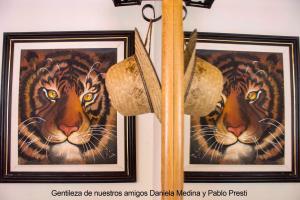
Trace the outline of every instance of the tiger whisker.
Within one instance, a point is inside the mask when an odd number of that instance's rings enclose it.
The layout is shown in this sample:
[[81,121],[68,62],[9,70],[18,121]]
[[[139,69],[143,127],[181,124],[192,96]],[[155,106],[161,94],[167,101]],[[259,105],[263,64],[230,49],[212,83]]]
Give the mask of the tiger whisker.
[[213,131],[218,130],[216,128],[214,129],[200,129],[192,130],[191,132],[204,131]]
[[205,128],[203,129],[193,129],[192,128],[193,132],[198,131],[214,131],[218,129],[214,128],[210,128],[212,129]]
[[265,154],[269,154],[270,156],[270,153],[265,151],[264,148],[262,148],[260,144],[259,144],[257,140],[255,140],[256,146],[258,146]]
[[116,135],[114,133],[110,132],[110,130],[103,129],[99,130],[101,129],[96,130],[91,129],[84,131],[78,133],[83,134],[93,132],[105,132],[102,134],[107,134]]
[[224,133],[219,131],[216,131],[215,134],[216,136],[220,135],[218,136],[226,136],[224,137],[228,136]]
[[[284,127],[284,125],[276,120],[271,118],[264,118],[260,120],[257,122],[262,123],[267,120],[274,121],[268,123],[264,123],[267,124],[271,125],[275,126],[275,127],[280,129],[282,133],[283,134],[284,134],[284,130],[283,132],[282,127]],[[273,123],[274,122],[275,122],[279,125],[277,125]]]
[[[217,136],[219,135],[214,133],[212,134],[195,134],[191,137],[196,137],[200,135],[203,136]],[[220,136],[224,136],[226,135],[222,135]]]
[[109,129],[101,128],[91,128],[88,130],[93,131],[107,131],[117,133],[117,132],[118,131]]
[[42,123],[39,121],[32,121],[34,122],[30,122],[24,125],[25,124],[19,125],[18,126],[18,127],[22,127],[22,128],[19,132],[23,130],[25,129],[23,128],[25,128],[31,124],[36,123]]
[[225,140],[226,136],[225,134],[218,133],[220,134],[211,134],[199,135],[201,134],[192,136],[193,140],[197,140],[202,137],[203,138],[206,136],[212,136],[207,140],[206,141],[212,140],[210,139],[217,137],[215,136],[223,137]]
[[[30,145],[34,142],[28,142],[30,143],[25,142],[27,143],[24,143],[18,148],[21,150],[21,148],[22,150],[21,153],[22,153],[30,147]],[[27,146],[23,148],[23,150],[21,146],[25,146],[23,145],[27,144]]]
[[[101,146],[104,148],[106,148],[106,146],[102,144],[104,143],[100,140],[96,138]],[[94,135],[94,137],[95,137],[95,136]]]
[[201,132],[203,131],[199,131],[195,132],[191,132],[192,135],[197,135],[201,134],[202,135],[213,134],[216,132],[214,131],[209,131]]
[[85,142],[82,137],[77,136],[77,138],[79,138],[82,142],[82,144],[86,149],[85,148],[86,152],[87,152],[92,149],[89,148],[90,146],[90,144],[88,148],[88,144],[87,143],[89,142]]
[[[98,141],[100,145],[104,148],[106,148],[105,144],[104,146],[102,142],[102,141],[94,136],[91,136],[97,140],[95,141]],[[105,158],[103,157],[102,157],[103,159]]]
[[21,122],[20,122],[18,126],[30,120],[35,119],[39,119],[43,121],[47,121],[46,120],[40,117],[31,117],[27,119]]
[[214,138],[214,136],[212,136],[208,138],[209,139],[205,141],[207,142]]
[[191,131],[191,133],[213,133],[217,130],[211,130],[203,131],[199,130],[197,131]]
[[[252,136],[248,136],[243,138],[244,142],[246,140],[252,140],[253,142],[253,137]],[[256,137],[255,138],[254,136],[255,140],[257,140]]]
[[[32,144],[40,138],[35,138],[37,139],[33,140],[32,141],[27,143],[26,141],[27,147],[26,147],[20,152],[22,153],[30,147],[31,145]],[[37,150],[42,149],[39,151],[34,153],[33,155],[35,155],[35,154],[40,152],[43,148],[40,148]],[[21,145],[20,148],[21,149],[22,149]],[[47,141],[46,144],[44,145],[47,145]]]
[[217,147],[213,153],[212,157],[211,158],[211,162],[214,157],[215,152],[219,152],[220,147],[223,146],[223,141],[225,140],[225,136],[220,143],[217,143],[217,146],[215,147]]
[[95,160],[95,156],[91,146],[90,147],[89,142],[85,144],[88,145],[89,149],[90,150],[87,150],[91,152],[93,157],[94,163],[97,162]]
[[214,152],[215,154],[216,150],[217,147],[218,148],[219,143],[216,143],[216,146],[215,144],[216,148],[215,147],[214,149],[212,153],[210,161],[211,160],[212,161],[214,157]]
[[217,126],[214,125],[194,125],[190,127],[209,127],[213,128]]
[[209,132],[213,133],[217,131],[217,129],[211,130],[204,130],[198,129],[200,130],[192,130],[189,132],[194,133],[205,133]]
[[[220,135],[226,136],[226,134],[221,132],[217,130],[214,130],[214,132],[210,131],[203,131],[199,130],[196,132],[192,132],[193,134],[194,136],[194,134],[205,133],[219,134]],[[206,135],[210,135],[208,134],[203,134]]]
[[[82,137],[86,137],[91,136],[99,141],[100,141],[101,138],[99,138],[99,139],[94,136],[97,135],[102,135],[100,136],[105,137],[109,139],[110,140],[112,140],[112,137],[109,136],[111,135],[107,135],[105,134],[106,135],[100,134],[88,134]],[[115,135],[112,135],[113,136]]]
[[[92,133],[92,134],[88,131],[84,132],[80,132],[80,134],[86,134],[85,136],[82,137],[86,137],[92,135],[96,135],[104,137],[109,137],[110,138],[115,137],[117,136],[111,133],[102,133],[96,134],[98,133]],[[89,133],[87,134],[85,133]]]
[[276,140],[278,139],[270,132],[269,133],[275,140],[279,145],[281,148],[282,150],[283,148],[283,147],[279,141],[280,140]]
[[26,138],[20,146],[20,148],[21,150],[23,146],[27,141],[29,138],[30,140],[30,136],[33,135],[33,132],[31,133],[27,136],[26,137]]
[[203,160],[208,152],[209,152],[214,144],[218,142],[216,141],[210,145],[208,149],[202,157],[201,160]]
[[266,120],[270,120],[275,122],[283,126],[285,126],[283,124],[272,118],[264,118],[258,121],[261,122]]
[[[46,144],[45,142],[46,147],[50,142],[50,141],[52,138],[52,136],[49,136],[47,139]],[[32,155],[35,155],[42,151],[44,148],[41,147],[38,151],[37,151]],[[46,156],[47,158],[47,153]],[[29,146],[28,145],[28,147],[29,147]],[[46,150],[47,152],[47,149]]]
[[113,127],[106,127],[108,128],[104,127],[90,127],[89,129],[95,130],[99,129],[110,130],[117,132],[117,130]]
[[30,146],[31,144],[39,140],[41,138],[36,137],[38,138],[36,138],[33,140],[30,141],[32,142],[25,143]]
[[112,141],[114,136],[115,139],[117,137],[115,135],[103,134],[91,134],[95,136],[101,136],[103,137],[110,138]]
[[[254,139],[253,137],[253,142],[255,143],[255,147],[257,147],[258,143],[257,142],[256,136]],[[258,150],[259,149],[255,148],[256,152],[256,158],[258,158]]]
[[[21,134],[25,128],[29,126],[29,125],[35,123],[39,123],[37,122],[32,122],[28,123],[26,126],[22,125],[25,127],[21,127],[23,128],[19,130],[18,133],[19,134]],[[21,140],[25,139],[23,138],[26,137],[25,133],[20,139]],[[30,137],[30,136],[31,135],[27,136]]]
[[192,125],[195,126],[216,126],[213,124],[198,124],[196,125]]
[[219,143],[222,144],[218,147],[217,151],[218,151],[223,147],[224,143],[222,142],[226,139],[224,137],[223,140]]
[[97,126],[104,127],[109,126],[116,127],[116,125],[106,124],[108,125],[99,125],[93,124],[95,125],[89,125],[92,127]]
[[108,134],[116,134],[116,132],[113,132],[109,130],[103,129],[101,130],[95,130],[94,132],[100,131]]
[[[85,142],[84,141],[81,137],[78,139],[81,139],[84,151],[85,152],[89,151],[88,150],[88,149]],[[85,157],[86,157],[85,154],[81,154]]]
[[89,130],[96,131],[98,130],[103,131],[101,130],[105,131],[109,131],[117,133],[117,131],[113,130],[106,129],[100,128],[96,128],[98,129],[91,129]]
[[[47,145],[48,145],[53,137],[54,136],[49,136],[47,140],[49,142],[47,143],[46,141]],[[48,152],[49,148],[47,149],[46,150],[46,156],[48,159]]]
[[190,137],[195,138],[200,136],[204,137],[205,136],[214,136],[214,134],[195,134],[197,133],[194,134]]
[[281,129],[282,128],[273,123],[269,122],[270,123],[263,123],[266,124],[271,125],[279,129],[281,134],[284,135],[285,134],[283,130]]
[[[93,145],[95,149],[98,153],[97,155],[99,158],[99,154],[103,160],[104,158],[102,154],[95,144],[91,141],[90,141],[92,145]],[[94,163],[95,163],[95,162],[94,161]]]
[[196,128],[205,129],[217,129],[217,126],[192,126],[192,128]]
[[90,127],[90,129],[103,129],[117,131],[113,128],[115,127],[106,127],[108,128],[104,127]]
[[268,139],[265,140],[272,144],[272,147],[273,145],[275,149],[279,151],[277,152],[283,153],[282,148],[279,148],[275,145],[280,143],[275,143],[271,141]]
[[108,135],[113,137],[117,137],[117,136],[111,133],[94,133],[91,135],[101,135],[99,136],[103,135],[101,136]]

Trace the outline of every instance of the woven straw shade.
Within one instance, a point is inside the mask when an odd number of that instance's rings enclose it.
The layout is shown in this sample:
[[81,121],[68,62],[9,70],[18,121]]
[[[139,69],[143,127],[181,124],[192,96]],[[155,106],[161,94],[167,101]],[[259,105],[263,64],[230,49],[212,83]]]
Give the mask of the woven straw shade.
[[161,88],[160,83],[157,77],[156,72],[153,66],[149,56],[146,50],[139,34],[137,30],[135,30],[135,55],[132,56],[116,64],[110,68],[106,75],[106,83],[107,89],[109,93],[112,105],[119,111],[122,115],[129,116],[137,115],[145,113],[150,113],[154,112],[159,120],[161,119]]
[[202,116],[208,115],[212,111],[214,110],[217,103],[221,100],[221,96],[223,88],[223,77],[221,71],[216,67],[211,64],[200,58],[196,57],[196,51],[195,47],[197,40],[197,31],[194,31],[188,44],[185,51],[185,74],[184,79],[185,87],[185,103],[184,107],[185,114],[191,115]]

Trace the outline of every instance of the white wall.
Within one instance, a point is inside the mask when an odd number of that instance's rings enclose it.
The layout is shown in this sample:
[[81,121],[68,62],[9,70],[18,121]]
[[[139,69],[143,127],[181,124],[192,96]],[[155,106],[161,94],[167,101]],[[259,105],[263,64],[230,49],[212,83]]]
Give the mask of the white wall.
[[[140,13],[141,9],[136,7],[114,8],[111,0],[0,0],[0,47],[3,41],[2,32],[37,31],[57,31],[110,30],[131,30],[136,27],[145,35],[147,25],[143,20]],[[200,31],[207,32],[219,32],[273,35],[287,35],[300,36],[300,28],[298,20],[300,19],[300,1],[296,0],[216,0],[211,10],[188,8],[189,13],[185,23],[185,30],[190,31],[196,28]],[[52,189],[63,190],[67,189],[76,190],[103,190],[107,189],[122,190],[128,189],[137,190],[148,190],[154,188],[158,189],[160,184],[160,126],[156,119],[150,114],[137,117],[137,172],[138,181],[134,183],[102,184],[0,184],[0,200],[7,200],[40,200],[52,199],[50,193]],[[284,200],[300,200],[300,184],[292,183],[254,183],[252,184],[185,184],[185,189],[204,190],[211,189],[218,190],[225,189],[248,190],[248,197],[235,199],[255,200],[260,199]],[[152,57],[158,72],[160,72],[161,23],[155,24],[152,52]],[[159,9],[160,3],[155,1],[155,6]],[[0,48],[0,62],[2,55],[2,49]],[[75,198],[54,198],[58,199],[77,199]],[[225,198],[211,198],[216,200]]]
[[[141,16],[140,8],[135,7],[115,9],[111,0],[22,0],[0,0],[0,59],[2,63],[2,54],[3,32],[43,31],[74,31],[97,30],[132,30],[136,27],[140,30],[143,38],[147,29],[147,25]],[[154,128],[153,124],[154,119],[152,114],[137,117],[137,183],[99,184],[0,184],[0,200],[15,200],[19,199],[28,200],[41,200],[51,199],[50,193],[52,189],[61,190],[81,190],[83,191],[88,189],[93,191],[102,190],[151,190],[154,186],[154,167],[158,160],[154,160]],[[64,197],[59,199],[65,199]]]
[[[277,35],[294,36],[300,36],[300,28],[299,24],[300,16],[300,1],[298,0],[243,0],[216,0],[211,10],[201,10],[194,8],[189,8],[189,15],[185,22],[185,30],[191,31],[196,27],[198,31],[207,32],[240,33],[247,34]],[[235,199],[258,200],[262,199],[265,200],[300,200],[300,184],[296,183],[253,183],[249,184],[243,183],[238,184],[185,184],[185,190],[194,189],[204,190],[213,189],[226,190],[230,189],[241,190],[248,190],[248,198],[237,197],[235,198],[230,197],[226,198],[218,198],[214,197],[205,199],[223,199],[230,200]]]

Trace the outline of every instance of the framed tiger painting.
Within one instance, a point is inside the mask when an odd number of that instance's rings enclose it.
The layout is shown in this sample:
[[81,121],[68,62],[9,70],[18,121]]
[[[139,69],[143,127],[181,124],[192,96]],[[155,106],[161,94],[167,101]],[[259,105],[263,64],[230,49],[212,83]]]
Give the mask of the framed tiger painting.
[[134,31],[99,31],[97,32],[55,32],[33,33],[4,33],[4,40],[1,93],[1,182],[132,182],[136,181],[135,158],[135,117],[125,117],[118,113],[111,103],[105,84],[105,74],[110,67],[134,53]]
[[[299,37],[224,34],[220,33],[199,33],[196,48],[196,56],[209,62],[221,71],[223,75],[223,91],[220,100],[213,111],[206,116],[191,116],[186,118],[185,123],[185,182],[285,182],[300,181],[299,172],[299,49]],[[186,33],[186,40],[192,33]]]

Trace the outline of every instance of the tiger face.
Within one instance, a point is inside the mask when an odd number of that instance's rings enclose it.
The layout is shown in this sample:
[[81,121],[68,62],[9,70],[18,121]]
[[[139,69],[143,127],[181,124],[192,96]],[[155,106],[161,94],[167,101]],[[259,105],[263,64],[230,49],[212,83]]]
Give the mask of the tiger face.
[[207,51],[201,56],[216,66],[222,71],[224,78],[224,88],[221,100],[217,105],[214,111],[207,116],[200,118],[196,116],[192,116],[192,134],[191,161],[195,163],[202,163],[207,164],[211,163],[232,164],[283,164],[284,148],[284,112],[283,91],[282,66],[280,54],[235,52],[231,53],[224,51]]
[[[100,60],[96,62],[89,57],[91,56],[78,52],[60,52],[59,57],[48,57],[52,55],[46,55],[43,61],[36,63],[36,72],[27,72],[28,76],[24,78],[21,84],[20,102],[19,147],[19,162],[24,163],[70,164],[97,163],[105,162],[108,151],[116,151],[114,145],[116,141],[116,112],[111,106],[105,86],[105,81],[102,76],[103,68],[103,64]],[[37,59],[38,54],[27,63],[32,65],[32,59]]]

